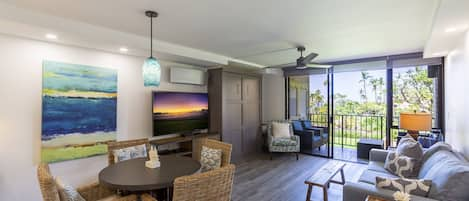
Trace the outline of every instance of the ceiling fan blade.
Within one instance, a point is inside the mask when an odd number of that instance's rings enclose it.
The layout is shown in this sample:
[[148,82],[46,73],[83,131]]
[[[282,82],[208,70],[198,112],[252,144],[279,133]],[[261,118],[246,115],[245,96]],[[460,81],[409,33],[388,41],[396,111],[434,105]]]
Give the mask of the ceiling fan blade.
[[306,67],[313,68],[329,68],[333,66],[331,65],[324,64],[314,63],[310,63],[306,65],[308,66]]
[[318,54],[313,52],[314,53],[310,53],[310,54],[303,58],[302,63],[304,63],[306,65],[310,63],[311,61],[312,60],[318,56]]
[[287,64],[283,64],[271,66],[265,67],[268,68],[279,68],[292,67],[296,66],[296,63],[285,63]]

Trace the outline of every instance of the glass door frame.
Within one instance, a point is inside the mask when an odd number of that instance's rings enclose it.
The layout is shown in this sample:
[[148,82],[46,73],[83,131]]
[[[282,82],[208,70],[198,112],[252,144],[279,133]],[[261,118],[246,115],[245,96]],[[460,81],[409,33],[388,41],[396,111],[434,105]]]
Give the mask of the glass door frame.
[[[301,74],[297,73],[296,76],[312,75],[313,74],[326,76],[327,88],[327,112],[326,123],[328,131],[328,137],[326,146],[327,150],[326,156],[320,153],[312,153],[308,155],[310,155],[327,158],[333,158],[334,150],[333,152],[334,134],[334,124],[333,119],[334,112],[333,114],[334,109],[333,104],[334,104],[333,91],[333,78],[334,80],[333,71],[333,67],[325,69],[319,69],[320,70],[325,70],[324,74],[323,72],[318,73],[318,69],[298,71],[298,72],[302,72]],[[290,85],[290,78],[295,78],[295,73],[290,75],[285,75],[285,119],[290,119],[290,92],[291,94]],[[307,105],[307,112],[308,110],[307,120],[312,121],[311,116],[309,112],[309,104]],[[308,103],[309,103],[310,93],[310,88],[308,82]]]

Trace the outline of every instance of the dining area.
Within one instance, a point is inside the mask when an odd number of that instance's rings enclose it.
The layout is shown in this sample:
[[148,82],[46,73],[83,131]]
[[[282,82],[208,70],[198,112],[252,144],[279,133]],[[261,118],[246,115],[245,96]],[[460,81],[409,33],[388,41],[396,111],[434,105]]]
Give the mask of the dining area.
[[197,200],[214,201],[231,200],[231,197],[235,167],[231,162],[232,145],[217,140],[205,138],[197,141],[198,145],[194,146],[192,156],[173,154],[159,155],[156,150],[157,166],[149,166],[154,159],[156,147],[147,139],[142,139],[112,142],[108,142],[108,166],[97,172],[98,182],[76,188],[65,183],[58,177],[53,176],[47,163],[38,164],[37,173],[40,188],[44,201],[186,201]]

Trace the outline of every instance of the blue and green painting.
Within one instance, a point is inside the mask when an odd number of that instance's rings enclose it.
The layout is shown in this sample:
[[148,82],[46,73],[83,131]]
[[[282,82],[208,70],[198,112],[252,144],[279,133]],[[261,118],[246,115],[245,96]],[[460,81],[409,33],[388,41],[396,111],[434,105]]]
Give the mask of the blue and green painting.
[[41,138],[42,142],[41,160],[45,162],[55,162],[75,159],[99,155],[107,153],[107,149],[106,142],[116,140],[117,77],[117,71],[113,69],[48,61],[43,61],[43,75],[42,134]]

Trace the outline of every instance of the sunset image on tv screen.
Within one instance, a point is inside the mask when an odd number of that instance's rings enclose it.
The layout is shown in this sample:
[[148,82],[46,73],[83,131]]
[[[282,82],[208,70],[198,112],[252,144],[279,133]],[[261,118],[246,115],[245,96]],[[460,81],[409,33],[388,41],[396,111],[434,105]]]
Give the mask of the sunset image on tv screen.
[[199,129],[208,129],[208,95],[205,93],[190,93],[168,92],[153,92],[153,121],[154,135],[159,135],[176,133],[189,132]]

